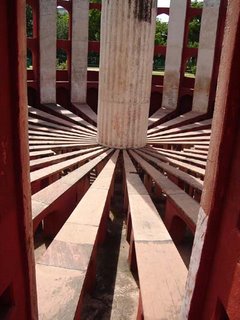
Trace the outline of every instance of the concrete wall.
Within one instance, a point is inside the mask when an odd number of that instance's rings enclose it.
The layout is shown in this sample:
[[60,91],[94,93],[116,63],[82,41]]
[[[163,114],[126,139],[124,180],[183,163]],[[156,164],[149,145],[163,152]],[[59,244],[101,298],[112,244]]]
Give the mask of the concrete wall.
[[88,24],[89,4],[89,0],[72,0],[72,52],[71,79],[71,102],[82,103],[86,103],[87,81],[87,75],[88,53]]
[[39,44],[40,46],[40,103],[56,103],[56,20],[57,0],[39,0],[40,20],[39,28],[40,34]]
[[165,72],[164,77],[163,90],[162,107],[169,109],[175,110],[177,107],[179,92],[180,81],[182,61],[182,54],[184,45],[185,23],[186,19],[187,9],[188,0],[172,0],[171,2],[169,19],[168,30],[167,48],[166,53]]
[[214,62],[216,43],[217,34],[219,17],[220,0],[205,0],[202,15],[199,45],[196,76],[195,83],[193,101],[193,105],[192,110],[197,112],[206,113],[208,110],[209,100],[211,85]]

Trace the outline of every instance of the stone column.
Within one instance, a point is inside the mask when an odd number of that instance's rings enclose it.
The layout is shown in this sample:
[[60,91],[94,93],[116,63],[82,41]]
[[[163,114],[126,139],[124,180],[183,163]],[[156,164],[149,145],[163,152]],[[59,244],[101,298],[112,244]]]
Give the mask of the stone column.
[[142,147],[146,144],[147,136],[148,115],[150,102],[152,70],[156,16],[156,0],[144,0],[140,1],[136,0],[103,0],[102,5],[101,40],[100,63],[99,86],[98,119],[98,142],[103,145],[119,148],[133,148]]
[[40,38],[40,103],[56,103],[56,20],[57,0],[39,0],[40,20],[39,32]]
[[186,17],[188,0],[173,0],[171,2],[169,18],[168,30],[168,34],[166,56],[163,91],[162,107],[167,109],[174,110],[177,108],[179,93],[180,79],[181,75],[182,55],[183,50],[184,46],[184,40]]
[[72,42],[71,77],[71,102],[80,103],[86,103],[87,79],[88,48],[88,24],[89,4],[89,0],[72,0]]
[[216,43],[219,18],[220,0],[205,0],[202,13],[201,25],[199,45],[196,76],[193,100],[193,105],[192,110],[197,112],[206,113],[208,110],[209,100],[211,85],[212,76],[214,63]]

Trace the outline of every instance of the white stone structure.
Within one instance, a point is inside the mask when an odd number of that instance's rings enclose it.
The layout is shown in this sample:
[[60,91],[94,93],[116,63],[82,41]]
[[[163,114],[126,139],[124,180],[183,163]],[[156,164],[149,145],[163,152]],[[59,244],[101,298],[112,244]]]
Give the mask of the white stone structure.
[[102,6],[101,38],[99,88],[98,117],[98,142],[103,145],[118,148],[132,148],[143,147],[146,143],[147,135],[148,115],[150,103],[152,68],[156,19],[156,0],[145,0],[141,1],[133,0],[103,0]]
[[56,103],[56,18],[57,0],[39,0],[40,20],[40,27],[39,25],[40,30],[39,34],[40,38],[40,103]]
[[202,13],[201,25],[199,45],[197,67],[196,77],[195,84],[193,100],[193,105],[192,110],[197,112],[204,113],[208,111],[209,100],[214,62],[218,26],[219,18],[220,0],[205,0]]
[[185,24],[188,2],[188,0],[172,0],[171,2],[169,18],[168,31],[167,45],[166,56],[163,91],[162,107],[167,109],[174,110],[177,108],[179,94],[180,78],[181,74],[182,56],[184,45]]
[[87,74],[88,52],[88,26],[89,4],[89,0],[72,0],[72,48],[71,71],[71,102],[76,103],[86,103],[87,81]]

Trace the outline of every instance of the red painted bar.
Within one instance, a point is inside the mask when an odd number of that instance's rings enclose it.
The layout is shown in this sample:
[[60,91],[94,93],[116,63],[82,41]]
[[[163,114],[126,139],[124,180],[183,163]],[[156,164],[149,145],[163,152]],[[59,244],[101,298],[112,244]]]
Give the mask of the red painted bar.
[[26,84],[26,65],[25,58],[26,50],[25,27],[25,0],[20,0],[1,0],[0,21],[1,47],[0,53],[1,73],[0,98],[1,111],[0,130],[0,170],[1,174],[0,185],[0,199],[1,205],[0,222],[0,273],[1,277],[0,284],[0,309],[1,319],[37,319],[35,271],[33,251],[29,175],[29,160],[27,130],[27,107]]

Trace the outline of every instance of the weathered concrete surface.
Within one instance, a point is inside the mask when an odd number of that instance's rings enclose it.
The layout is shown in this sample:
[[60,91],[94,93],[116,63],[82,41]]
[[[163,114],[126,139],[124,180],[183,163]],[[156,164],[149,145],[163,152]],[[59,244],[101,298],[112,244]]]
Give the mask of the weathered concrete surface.
[[121,192],[121,186],[119,183],[115,188],[115,193],[113,198],[112,205],[108,227],[107,237],[104,244],[100,248],[97,258],[97,273],[95,290],[85,298],[83,311],[80,317],[85,320],[135,320],[137,315],[139,292],[137,284],[129,268],[127,260],[129,249],[129,245],[126,239],[126,226],[123,220],[124,216],[122,210],[123,198]]
[[39,21],[39,29],[40,61],[40,99],[41,103],[56,103],[56,16],[57,0],[40,0],[39,3],[40,16]]
[[[129,269],[127,258],[129,245],[126,241],[126,229],[124,225],[121,236],[121,231],[116,230],[116,223],[120,223],[115,221],[115,226],[110,232],[107,239],[108,243],[103,246],[99,252],[97,280],[97,284],[93,293],[87,296],[84,302],[84,309],[81,317],[86,320],[110,320],[108,319],[117,320],[136,320],[138,303],[139,291],[136,283]],[[118,245],[119,238],[121,242]],[[115,247],[120,245],[120,248]]]
[[[36,267],[36,273],[38,280],[37,284],[38,296],[39,320],[54,319],[58,319],[67,320],[72,319],[74,314],[75,314],[76,302],[79,298],[79,292],[81,292],[82,287],[84,279],[84,272],[77,270],[70,269],[52,266],[37,264]],[[46,296],[51,298],[46,300]]]
[[88,49],[88,24],[89,4],[89,0],[72,0],[72,49],[71,72],[71,102],[80,103],[86,103],[87,78]]
[[199,45],[196,76],[193,100],[193,105],[192,110],[198,112],[205,113],[208,111],[209,99],[213,69],[217,35],[217,33],[219,18],[220,0],[205,0],[204,3],[201,22],[201,27]]
[[156,13],[156,0],[150,0],[140,1],[132,0],[113,1],[103,1],[102,6],[101,41],[101,52],[99,80],[98,128],[98,140],[100,144],[118,148],[135,147],[141,147],[145,145],[146,141],[151,88],[152,68]]
[[176,0],[171,2],[169,19],[166,58],[164,78],[163,94],[162,105],[165,108],[173,110],[176,109],[178,101],[180,80],[182,60],[182,53],[184,44],[185,24],[188,0]]

